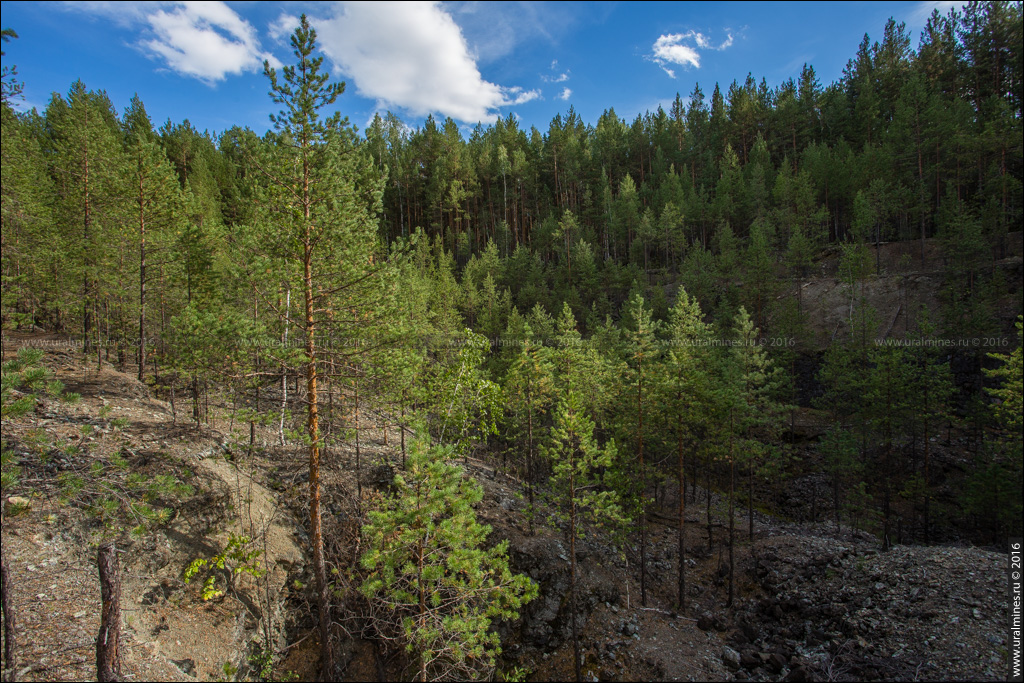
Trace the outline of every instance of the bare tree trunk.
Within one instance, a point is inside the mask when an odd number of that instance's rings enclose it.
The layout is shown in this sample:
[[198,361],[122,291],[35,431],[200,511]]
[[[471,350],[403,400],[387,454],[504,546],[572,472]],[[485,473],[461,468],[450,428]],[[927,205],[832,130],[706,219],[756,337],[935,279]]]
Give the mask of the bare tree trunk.
[[321,679],[327,681],[334,680],[334,662],[330,639],[329,589],[324,556],[320,506],[321,494],[319,477],[320,473],[320,446],[316,357],[314,306],[311,263],[311,247],[307,231],[304,264],[306,346],[307,363],[306,370],[307,392],[307,433],[310,439],[309,456],[310,536],[313,553],[313,567],[317,585],[319,621],[321,644]]
[[708,552],[710,553],[713,549],[713,532],[711,506],[711,464],[710,455],[705,458],[705,476],[706,487],[705,491],[706,505],[706,521],[708,537]]
[[[418,543],[418,551],[417,555],[418,571],[417,575],[418,585],[420,624],[421,631],[426,629],[426,608],[425,604],[424,571],[424,552],[422,538]],[[419,680],[423,683],[427,682],[426,652],[420,652],[420,673]]]
[[647,540],[646,535],[647,527],[645,490],[646,480],[644,467],[643,436],[642,389],[642,355],[638,364],[638,391],[637,395],[638,423],[639,476],[640,480],[640,509],[639,513],[640,533],[641,606],[647,607],[646,574],[646,548]]
[[115,544],[110,542],[104,544],[99,548],[97,561],[99,570],[101,593],[101,625],[96,641],[97,677],[98,681],[120,681],[121,677],[119,654],[120,638],[120,603],[121,589],[118,563]]
[[[250,418],[249,425],[249,440],[250,455],[254,449],[256,432],[255,419]],[[255,328],[258,322],[258,295],[254,286],[253,299],[253,323]],[[258,380],[255,385],[255,413],[259,413],[260,403],[260,385]],[[260,366],[260,359],[258,347],[256,345],[254,355],[254,367],[258,370]]]
[[400,441],[402,457],[402,467],[405,468],[406,460],[406,451],[405,432],[406,428],[405,423],[405,415],[407,395],[407,390],[403,389],[401,405]]
[[729,568],[728,598],[727,606],[732,607],[734,598],[734,548],[735,526],[734,501],[735,497],[735,460],[733,447],[734,443],[734,438],[731,433],[732,431],[732,416],[730,422],[730,453],[729,457],[730,475],[729,512],[729,541],[728,546]]
[[754,476],[754,456],[751,452],[748,468],[748,525],[749,541],[753,543],[754,537],[754,523],[753,500]]
[[357,493],[357,507],[361,512],[362,496],[361,450],[360,447],[360,412],[359,390],[358,369],[354,367],[353,390],[354,388],[354,417],[353,421],[354,433],[354,441],[356,465]]
[[533,435],[532,387],[528,387],[527,398],[527,415],[528,419],[527,442],[527,464],[526,471],[529,506],[529,515],[528,519],[529,531],[530,536],[535,535],[534,520],[536,512],[534,498],[534,486]]
[[924,408],[924,521],[924,541],[925,545],[930,545],[931,541],[930,514],[930,450],[929,431],[930,414],[928,411],[928,400],[929,398],[927,388],[924,394],[925,403]]
[[[144,382],[146,358],[146,330],[145,326],[146,304],[146,251],[145,214],[140,206],[139,224],[140,234],[140,259],[139,292],[140,305],[139,316],[138,382]],[[140,205],[142,201],[142,181],[140,177]]]
[[16,622],[11,591],[11,582],[9,572],[9,564],[4,546],[0,545],[0,602],[3,612],[4,646],[3,654],[4,658],[3,670],[6,674],[4,679],[12,682],[16,680]]
[[574,460],[575,446],[571,444],[569,487],[569,499],[570,518],[569,522],[570,564],[570,614],[573,643],[574,671],[577,683],[582,682],[581,657],[577,622],[576,585],[577,564],[576,559],[576,511],[575,488],[575,464]]
[[685,609],[685,488],[682,414],[681,409],[677,416],[678,482],[679,499],[678,508],[678,539],[679,561],[678,584],[678,600],[680,609]]
[[[284,427],[288,393],[287,386],[287,366],[282,363],[282,377],[281,381],[282,389],[282,396],[279,425],[279,433],[280,445],[284,446],[286,443]],[[290,311],[290,285],[288,285],[286,292],[285,315],[283,336],[282,339],[282,353],[287,353]]]

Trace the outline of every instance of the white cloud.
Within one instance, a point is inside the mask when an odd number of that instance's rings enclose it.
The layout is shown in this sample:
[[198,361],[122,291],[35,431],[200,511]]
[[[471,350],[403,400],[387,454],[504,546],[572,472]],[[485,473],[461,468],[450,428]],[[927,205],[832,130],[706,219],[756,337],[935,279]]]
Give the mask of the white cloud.
[[146,13],[159,7],[160,3],[152,2],[133,2],[109,0],[93,0],[95,1],[74,2],[68,1],[60,3],[63,8],[70,11],[77,11],[92,15],[97,15],[105,17],[121,27],[131,27],[145,20]]
[[516,2],[484,2],[477,0],[447,0],[440,5],[443,11],[451,15],[459,26],[472,54],[478,63],[487,64],[511,54],[525,44],[540,41],[556,46],[560,36],[566,33],[581,20],[599,13],[596,9],[585,7],[578,3]]
[[272,40],[286,43],[295,30],[300,24],[300,18],[293,15],[285,14],[281,14],[278,19],[272,22],[268,26],[268,32]]
[[497,118],[497,108],[528,102],[541,96],[539,91],[504,87],[483,79],[460,28],[446,11],[436,3],[409,2],[380,4],[351,2],[337,4],[338,13],[331,18],[313,21],[324,51],[341,72],[352,79],[359,94],[376,100],[380,108],[402,108],[419,117],[434,112],[465,122],[491,122]]
[[259,70],[266,58],[275,68],[280,66],[278,60],[261,49],[256,29],[223,2],[100,2],[64,3],[64,8],[106,18],[126,28],[141,28],[145,35],[136,45],[149,55],[160,59],[174,72],[210,83],[224,80],[227,75]]
[[567,101],[572,94],[573,91],[567,87],[558,95],[558,99],[565,101]]
[[918,3],[908,18],[908,23],[912,26],[919,26],[923,27],[932,14],[934,10],[938,10],[941,16],[948,14],[949,10],[955,8],[958,10],[967,4],[966,0],[925,0]]
[[506,103],[512,106],[526,103],[539,98],[541,94],[539,90],[536,89],[528,91],[524,91],[519,87],[506,88],[507,95],[515,96]]
[[558,60],[556,59],[551,62],[550,71],[555,72],[556,75],[541,74],[540,78],[543,82],[550,83],[563,83],[570,80],[570,71],[568,70],[558,74]]
[[671,77],[675,78],[675,71],[668,65],[677,65],[686,68],[700,68],[701,56],[699,50],[723,50],[733,45],[733,35],[729,32],[726,39],[718,45],[714,45],[707,35],[692,30],[685,33],[667,34],[661,35],[652,46],[652,53],[648,58],[656,63]]
[[265,59],[270,59],[273,64],[279,66],[277,60],[262,52],[255,28],[222,2],[186,2],[170,11],[159,10],[146,18],[156,37],[141,43],[144,48],[163,58],[171,69],[181,74],[212,82],[223,80],[226,75],[258,70]]

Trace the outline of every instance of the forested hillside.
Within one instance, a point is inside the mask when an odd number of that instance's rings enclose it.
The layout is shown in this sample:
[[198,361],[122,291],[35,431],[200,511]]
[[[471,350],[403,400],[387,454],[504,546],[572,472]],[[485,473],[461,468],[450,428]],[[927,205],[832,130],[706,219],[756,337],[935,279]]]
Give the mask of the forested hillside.
[[[391,113],[358,132],[345,116],[344,84],[331,82],[306,19],[292,37],[295,65],[265,71],[277,113],[271,131],[198,131],[187,121],[154,124],[139,97],[119,113],[98,84],[74,83],[41,111],[18,111],[17,34],[4,29],[2,164],[3,487],[5,540],[15,505],[40,490],[27,423],[52,401],[74,401],[32,340],[69,348],[88,371],[129,373],[169,407],[173,424],[223,432],[234,457],[303,462],[302,497],[291,509],[300,517],[313,622],[323,675],[329,681],[357,616],[361,635],[402,654],[405,675],[421,680],[528,674],[500,657],[501,645],[527,633],[550,586],[517,571],[526,560],[488,537],[483,490],[466,472],[504,474],[521,516],[522,544],[553,525],[564,544],[562,593],[573,673],[583,678],[582,632],[596,602],[577,609],[579,544],[605,547],[640,584],[632,602],[681,614],[704,589],[686,569],[694,551],[721,567],[721,611],[740,606],[746,585],[733,557],[775,523],[814,523],[835,536],[852,532],[886,552],[895,545],[969,544],[1004,551],[1007,537],[1022,536],[1022,116],[1022,16],[1020,3],[986,2],[931,16],[916,47],[903,24],[890,20],[879,41],[866,36],[838,82],[821,84],[808,63],[799,77],[772,88],[753,72],[741,83],[709,84],[628,122],[611,110],[587,123],[571,108],[543,130],[523,130],[512,115],[468,133],[451,119],[411,127]],[[167,524],[190,475],[175,468],[146,493],[132,475],[104,494],[111,466],[54,473],[47,496],[96,520],[94,541],[128,543]],[[213,593],[233,590],[211,567],[259,578],[262,551],[249,536],[233,536],[223,554],[187,569]],[[88,455],[63,435],[43,448]],[[345,489],[325,474],[345,457]]]

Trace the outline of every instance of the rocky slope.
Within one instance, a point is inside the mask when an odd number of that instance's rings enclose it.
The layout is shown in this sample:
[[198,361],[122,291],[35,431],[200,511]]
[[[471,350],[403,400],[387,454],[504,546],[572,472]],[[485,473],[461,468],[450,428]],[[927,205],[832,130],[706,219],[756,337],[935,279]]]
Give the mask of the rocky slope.
[[[93,644],[99,612],[94,543],[103,533],[96,519],[60,498],[57,482],[64,472],[82,472],[119,454],[134,472],[150,477],[172,473],[194,489],[176,504],[177,513],[167,526],[124,542],[126,673],[139,679],[208,680],[259,675],[257,655],[268,641],[278,660],[275,676],[314,677],[317,646],[308,629],[310,614],[302,516],[304,462],[295,448],[273,448],[274,434],[258,432],[266,446],[251,455],[231,444],[248,428],[221,416],[212,430],[174,424],[170,407],[129,376],[107,368],[98,373],[75,353],[51,350],[44,361],[83,399],[76,407],[43,399],[32,416],[3,422],[4,441],[20,456],[23,475],[17,489],[3,494],[25,498],[28,508],[13,504],[4,516],[3,543],[10,561],[19,622],[18,667],[22,680],[79,680],[93,677]],[[619,548],[595,533],[577,545],[581,576],[578,619],[587,680],[997,680],[1003,676],[1006,650],[1002,585],[1005,556],[968,547],[899,546],[882,554],[871,536],[828,527],[784,523],[758,513],[755,540],[748,543],[744,516],[737,527],[737,602],[725,609],[723,501],[712,492],[714,547],[709,551],[703,514],[706,492],[698,487],[688,515],[687,607],[676,608],[677,541],[673,518],[676,493],[670,489],[651,516],[647,605],[641,605],[636,547]],[[540,597],[528,606],[519,622],[499,625],[506,651],[504,666],[525,668],[533,681],[572,678],[567,545],[560,531],[541,522],[535,535],[529,535],[517,478],[485,462],[471,460],[465,470],[486,489],[477,514],[494,529],[492,540],[508,539],[513,566],[539,583]],[[196,585],[181,581],[189,562],[223,551],[232,534],[256,537],[269,571],[259,581],[243,576],[228,595],[204,602]],[[345,450],[331,455],[325,466],[325,519],[336,556],[354,559],[353,454]],[[344,641],[340,658],[346,680],[394,679],[402,674],[402,657],[356,637]],[[385,486],[398,457],[396,434],[381,431],[365,416],[362,449],[365,492]],[[83,445],[70,455],[44,443]],[[357,635],[353,621],[340,623]]]
[[[271,491],[252,479],[250,467],[225,459],[224,435],[174,424],[168,404],[152,398],[146,385],[108,367],[97,373],[71,351],[49,350],[44,362],[70,390],[83,396],[76,406],[41,398],[33,415],[3,422],[3,442],[16,456],[22,475],[13,490],[5,492],[3,540],[9,564],[18,624],[17,671],[19,680],[80,680],[95,675],[95,637],[99,623],[99,584],[95,561],[96,545],[102,539],[117,539],[121,569],[125,674],[143,680],[211,680],[233,670],[248,671],[251,657],[269,640],[272,648],[284,647],[285,604],[295,579],[301,576],[305,558],[295,538],[296,523]],[[169,503],[175,508],[169,523],[139,535],[119,534],[84,505],[86,497],[128,495],[133,475],[143,482],[169,475],[192,487],[191,493]],[[212,557],[223,550],[232,535],[252,537],[268,561],[259,580],[243,575],[225,595],[203,601],[196,583],[185,584],[182,572],[193,560]],[[81,491],[69,499],[65,483],[70,476],[85,481]],[[221,572],[219,587],[227,583]]]

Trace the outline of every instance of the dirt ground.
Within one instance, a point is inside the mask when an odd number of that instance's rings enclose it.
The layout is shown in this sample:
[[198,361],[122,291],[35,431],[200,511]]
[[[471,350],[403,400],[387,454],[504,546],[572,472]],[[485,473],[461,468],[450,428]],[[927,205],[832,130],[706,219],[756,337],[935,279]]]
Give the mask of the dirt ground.
[[[124,674],[127,680],[217,680],[259,677],[257,655],[268,649],[276,656],[275,679],[309,680],[317,676],[318,647],[312,617],[305,517],[306,460],[300,443],[281,445],[275,425],[257,426],[255,449],[249,450],[249,425],[236,420],[230,402],[214,402],[210,423],[197,429],[181,396],[175,410],[147,386],[106,364],[102,369],[60,338],[39,334],[7,334],[4,341],[5,360],[22,344],[46,344],[45,364],[82,400],[74,406],[43,398],[29,417],[3,421],[3,440],[19,459],[23,474],[14,490],[4,490],[3,544],[10,566],[18,622],[17,673],[21,680],[91,680],[95,675],[94,640],[99,624],[99,588],[95,562],[96,544],[111,533],[89,508],[84,494],[70,501],[61,495],[62,476],[87,474],[97,467],[124,490],[130,472],[146,480],[168,475],[191,487],[191,493],[167,501],[173,512],[167,524],[137,537],[119,538],[123,576]],[[932,677],[990,681],[1001,649],[994,625],[1003,617],[993,598],[998,558],[969,547],[948,552],[910,547],[879,558],[871,536],[757,514],[754,542],[747,541],[746,514],[737,517],[736,602],[726,609],[725,500],[697,486],[687,514],[687,606],[677,607],[678,544],[673,509],[678,495],[669,485],[661,507],[650,510],[646,606],[641,604],[637,547],[614,547],[608,539],[593,533],[578,548],[582,587],[581,644],[585,680],[855,680],[859,677],[910,679],[921,673],[924,659],[900,633],[932,631],[942,648],[928,650]],[[470,459],[465,468],[486,490],[477,515],[494,529],[492,540],[509,540],[513,565],[541,583],[542,595],[518,623],[499,625],[505,651],[501,670],[522,669],[529,680],[564,680],[573,678],[572,648],[566,637],[564,530],[541,523],[535,536],[529,536],[519,479],[498,463]],[[383,492],[399,460],[399,432],[383,412],[363,410],[359,424],[359,482],[353,441],[325,451],[323,475],[325,536],[339,577],[359,559],[358,516]],[[927,240],[922,261],[918,242],[881,246],[879,274],[866,280],[863,293],[879,315],[879,332],[899,336],[914,328],[921,304],[938,314],[941,256],[936,240]],[[842,332],[849,316],[850,288],[837,279],[838,254],[821,258],[814,276],[795,285],[819,347]],[[347,604],[338,605],[336,629],[343,680],[391,680],[407,674],[404,656],[365,639]],[[212,574],[225,595],[203,601],[200,582],[184,583],[184,570],[194,559],[211,559],[226,548],[233,535],[251,537],[261,577],[239,575],[229,590],[224,572]],[[802,408],[794,416],[794,430],[809,438],[823,430],[820,413]],[[1001,267],[1020,281],[1021,233],[1014,233]],[[916,577],[917,566],[933,567],[945,590],[922,593],[935,579]],[[898,611],[876,602],[880,591],[893,606],[925,601],[927,609]],[[709,550],[705,512],[709,496],[713,513],[713,551]],[[28,503],[7,508],[12,495]],[[892,572],[910,578],[889,581]]]

